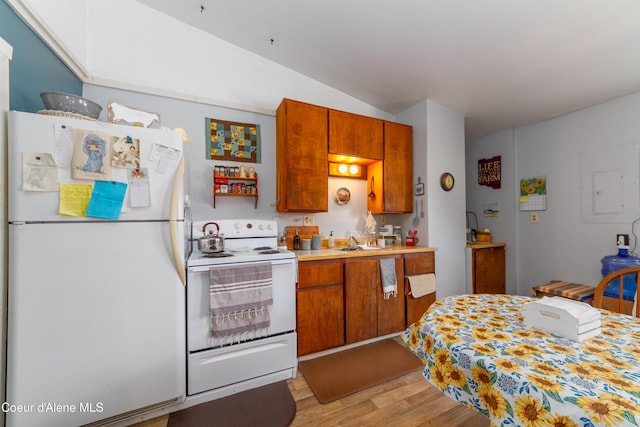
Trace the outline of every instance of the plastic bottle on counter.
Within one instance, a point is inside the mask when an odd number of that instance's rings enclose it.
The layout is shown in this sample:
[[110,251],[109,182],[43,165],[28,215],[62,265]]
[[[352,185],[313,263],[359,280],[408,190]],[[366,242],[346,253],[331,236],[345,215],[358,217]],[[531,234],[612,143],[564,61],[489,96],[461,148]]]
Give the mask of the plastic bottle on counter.
[[301,239],[299,235],[298,230],[296,230],[296,233],[293,239],[293,249],[296,250],[300,250],[301,248]]
[[335,243],[333,235],[333,231],[330,231],[330,234],[328,238],[328,248],[333,248],[335,247]]

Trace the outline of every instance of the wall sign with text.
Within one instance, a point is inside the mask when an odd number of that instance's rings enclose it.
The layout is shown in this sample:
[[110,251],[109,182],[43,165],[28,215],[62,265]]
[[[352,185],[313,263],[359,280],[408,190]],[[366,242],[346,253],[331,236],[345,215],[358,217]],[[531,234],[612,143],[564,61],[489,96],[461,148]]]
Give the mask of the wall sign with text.
[[478,159],[478,184],[487,186],[494,189],[501,189],[501,156],[496,156],[488,159]]

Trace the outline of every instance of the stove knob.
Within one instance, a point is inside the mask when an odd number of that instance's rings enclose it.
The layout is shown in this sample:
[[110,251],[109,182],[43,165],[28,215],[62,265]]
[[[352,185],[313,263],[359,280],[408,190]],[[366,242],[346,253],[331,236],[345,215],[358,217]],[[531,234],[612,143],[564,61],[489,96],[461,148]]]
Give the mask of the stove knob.
[[259,230],[264,230],[264,226],[265,228],[264,224],[259,224],[258,227]]
[[269,224],[266,225],[267,230],[272,230],[273,226],[270,222]]
[[234,228],[239,229],[241,228],[241,224],[239,223],[234,223]]

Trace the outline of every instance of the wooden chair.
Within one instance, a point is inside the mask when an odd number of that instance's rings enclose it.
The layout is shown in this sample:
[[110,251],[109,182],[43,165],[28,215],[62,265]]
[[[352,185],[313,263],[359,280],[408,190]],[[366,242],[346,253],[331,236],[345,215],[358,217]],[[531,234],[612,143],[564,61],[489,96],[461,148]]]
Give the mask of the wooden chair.
[[[604,277],[597,285],[594,295],[593,306],[595,307],[602,308],[620,313],[631,315],[633,311],[634,301],[623,300],[623,276],[634,274],[636,283],[636,300],[638,295],[638,286],[640,282],[640,266],[634,266],[621,269],[613,272]],[[610,283],[618,278],[619,293],[617,298],[605,296],[604,293],[605,289]],[[635,304],[635,317],[640,317],[640,304]]]

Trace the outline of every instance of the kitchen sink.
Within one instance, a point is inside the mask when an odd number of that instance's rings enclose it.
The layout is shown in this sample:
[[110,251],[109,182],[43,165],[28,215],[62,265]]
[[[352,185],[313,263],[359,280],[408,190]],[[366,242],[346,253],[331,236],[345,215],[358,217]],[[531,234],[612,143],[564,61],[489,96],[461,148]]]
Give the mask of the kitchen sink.
[[378,250],[383,248],[381,248],[376,246],[360,245],[359,246],[353,247],[349,247],[335,248],[335,250],[344,251],[364,250]]

